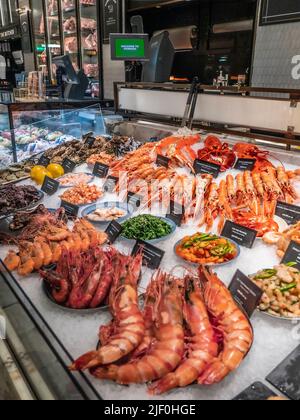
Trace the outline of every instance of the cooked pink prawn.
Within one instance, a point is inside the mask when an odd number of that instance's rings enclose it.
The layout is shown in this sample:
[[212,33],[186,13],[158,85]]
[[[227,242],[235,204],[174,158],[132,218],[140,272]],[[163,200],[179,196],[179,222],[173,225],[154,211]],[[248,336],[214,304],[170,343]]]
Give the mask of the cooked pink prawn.
[[137,283],[139,279],[142,263],[142,256],[139,255],[133,259],[129,256],[130,262],[125,277],[120,278],[118,288],[116,291],[112,311],[114,315],[114,332],[109,339],[106,345],[100,347],[98,351],[93,351],[84,355],[74,362],[70,369],[73,370],[83,370],[97,367],[101,365],[107,365],[118,361],[129,354],[139,346],[143,339],[145,332],[145,325],[143,317],[138,305]]
[[181,295],[176,283],[169,284],[169,280],[174,280],[161,273],[157,274],[161,277],[158,283],[163,284],[163,288],[155,316],[155,336],[156,340],[145,355],[139,359],[121,366],[115,365],[111,365],[107,367],[103,367],[90,371],[94,376],[100,379],[108,379],[113,380],[120,384],[145,383],[159,379],[176,369],[182,359],[184,352],[184,340],[183,317]]
[[204,300],[210,314],[213,316],[224,339],[223,345],[223,349],[218,358],[210,363],[198,380],[198,384],[209,385],[221,382],[228,374],[237,369],[251,348],[253,341],[253,329],[248,319],[234,300],[230,292],[220,280],[218,277],[202,266],[199,269],[199,274],[204,286]]
[[182,362],[175,372],[169,374],[157,382],[150,386],[150,392],[157,395],[168,391],[177,387],[185,387],[195,382],[205,369],[218,355],[218,345],[213,328],[210,322],[208,314],[203,300],[202,293],[200,289],[199,280],[188,276],[185,281],[184,318],[192,336],[188,339],[188,349],[186,357]]

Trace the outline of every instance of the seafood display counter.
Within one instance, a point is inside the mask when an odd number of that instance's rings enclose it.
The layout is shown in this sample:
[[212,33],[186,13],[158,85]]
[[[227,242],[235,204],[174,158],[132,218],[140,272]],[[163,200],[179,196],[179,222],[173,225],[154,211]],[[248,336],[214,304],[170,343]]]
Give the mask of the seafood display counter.
[[[66,397],[76,398],[74,387],[80,389],[85,398],[115,400],[232,400],[255,383],[261,382],[270,389],[271,395],[285,395],[299,399],[299,376],[294,378],[298,383],[275,388],[266,378],[299,344],[299,285],[300,275],[293,263],[279,266],[291,239],[297,241],[298,225],[293,226],[293,235],[289,236],[290,230],[285,220],[274,215],[277,200],[284,201],[298,207],[300,194],[299,181],[300,155],[264,147],[264,152],[252,145],[246,148],[246,138],[228,136],[217,139],[205,133],[193,134],[182,132],[176,137],[145,144],[136,150],[118,157],[103,155],[93,161],[76,167],[55,193],[46,194],[34,216],[40,227],[47,220],[53,222],[43,231],[35,225],[34,236],[43,248],[42,254],[33,253],[31,246],[23,248],[20,241],[29,241],[33,231],[27,229],[9,241],[1,239],[0,256],[12,272],[2,267],[1,288],[9,289],[21,310],[25,310],[35,324],[40,336],[52,349],[70,382],[64,389]],[[159,315],[167,301],[185,289],[184,306],[189,309],[191,295],[198,292],[195,284],[215,282],[226,302],[227,316],[217,306],[221,304],[207,288],[203,298],[202,314],[209,313],[203,334],[213,334],[209,339],[222,363],[199,368],[199,383],[180,388],[178,377],[172,387],[163,382],[148,389],[147,385],[134,383],[145,380],[129,377],[130,386],[123,386],[105,378],[118,379],[116,367],[99,369],[103,355],[99,341],[99,327],[103,327],[100,336],[102,346],[108,345],[114,333],[110,323],[113,316],[118,329],[118,311],[126,300],[125,291],[134,286],[139,276],[138,293],[140,297],[140,308],[149,304],[153,311],[157,329],[164,335],[164,317]],[[127,171],[130,180],[135,182],[138,176],[146,182],[160,177],[166,181],[165,188],[170,188],[170,179],[185,179],[192,184],[193,200],[190,207],[185,204],[182,226],[177,226],[167,218],[169,210],[160,194],[153,196],[151,209],[147,198],[131,184],[129,191],[139,195],[141,207],[136,200],[126,202],[126,194],[119,184],[120,196],[114,188],[107,188],[107,181],[116,180],[118,171]],[[128,267],[121,284],[107,283],[87,287],[93,296],[88,300],[86,290],[71,296],[74,291],[70,282],[65,291],[58,279],[62,255],[54,255],[62,241],[67,242],[64,257],[69,258],[76,247],[81,256],[75,263],[83,279],[92,274],[95,278],[104,264],[106,278],[109,272],[108,262],[111,257],[120,262],[124,258]],[[224,286],[229,286],[237,270],[253,278],[266,294],[251,318],[251,323]],[[162,258],[159,266],[162,271],[155,276],[155,270],[143,265],[140,276],[138,255],[130,258],[136,241],[130,236],[147,241]],[[251,248],[221,237],[226,219],[257,231],[258,236]],[[174,350],[180,358],[171,369],[176,369],[185,353],[178,348],[155,353],[156,363],[161,363],[162,371],[173,362]],[[190,174],[196,167],[193,162],[195,158],[212,164],[218,162],[220,172],[215,180],[206,173]],[[43,345],[32,348],[31,340],[22,341],[25,355],[35,363],[44,353]],[[237,157],[247,160],[252,152],[253,171],[242,172],[233,168]],[[110,220],[118,221],[117,228],[125,222],[127,238],[116,235],[107,227]],[[267,282],[269,278],[276,285],[278,281],[282,296],[270,297]],[[61,205],[66,198],[68,211],[86,219],[66,220]],[[32,228],[33,217],[22,215],[5,223],[18,222]],[[140,341],[134,345],[141,324],[138,320],[130,340],[131,350],[136,350]],[[159,344],[154,340],[153,347],[131,359],[133,366],[148,353],[154,357],[153,348]],[[151,306],[151,289],[146,289],[150,283],[158,292],[158,305]],[[106,241],[104,231],[115,241],[110,248],[97,248]],[[82,256],[89,249],[89,258],[97,262],[93,270]],[[61,385],[60,376],[51,376],[49,388]],[[182,367],[181,378],[183,382],[192,371],[188,365]],[[157,155],[167,157],[169,168],[158,165]],[[0,291],[0,305],[9,308],[4,293]],[[155,236],[146,238],[143,223],[149,223],[149,231]],[[49,378],[42,368],[37,371],[47,385]],[[83,174],[91,176],[83,180],[88,184],[74,186],[77,177],[81,183]],[[226,345],[233,349],[232,360],[226,359]],[[191,343],[196,332],[190,330],[185,344]],[[198,270],[198,259],[212,270]],[[177,313],[171,320],[179,328],[181,314],[176,322]],[[257,166],[260,174],[259,183],[254,182]],[[17,185],[34,185],[33,181],[26,180]],[[162,130],[157,129],[157,140],[163,139]],[[129,340],[120,347],[120,359]],[[149,379],[150,372],[140,371],[140,375]],[[17,316],[15,324],[22,325],[22,316]],[[184,251],[184,260],[177,251],[181,247]],[[280,306],[283,298],[293,301]],[[161,396],[158,391],[166,391],[168,387],[173,389]],[[144,217],[150,213],[160,221]],[[185,279],[186,284],[176,282],[176,278]],[[206,245],[195,250],[194,243]],[[135,308],[134,317],[141,316],[139,310]],[[180,297],[177,301],[179,313],[182,302]],[[210,275],[214,271],[222,283]],[[162,275],[165,286],[158,286]],[[188,288],[189,281],[195,282],[192,289]],[[191,346],[186,358],[192,358]],[[81,372],[67,370],[74,361],[72,368]],[[137,216],[145,218],[140,224]],[[177,332],[176,342],[182,340]],[[149,126],[150,137],[155,137]],[[193,252],[196,260],[189,259]],[[259,196],[261,186],[263,196]],[[108,293],[110,300],[104,299]],[[171,132],[168,126],[165,133]]]
[[14,102],[0,104],[0,169],[5,168],[13,163],[21,162],[50,148],[58,145],[70,140],[82,137],[82,134],[93,131],[98,135],[105,134],[105,125],[102,113],[102,107],[106,108],[111,106],[111,102],[101,103],[98,101],[67,101],[61,100],[53,101],[50,101],[34,103],[22,103]]

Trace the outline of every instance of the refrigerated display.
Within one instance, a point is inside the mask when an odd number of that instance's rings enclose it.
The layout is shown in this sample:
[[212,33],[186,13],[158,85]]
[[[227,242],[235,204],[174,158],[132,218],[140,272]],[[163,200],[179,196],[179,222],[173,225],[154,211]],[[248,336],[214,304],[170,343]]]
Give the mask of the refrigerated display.
[[0,169],[8,166],[12,164],[14,160],[13,158],[12,147],[11,137],[9,129],[9,123],[8,110],[6,104],[0,104]]
[[63,50],[65,54],[69,54],[71,56],[71,60],[75,69],[78,70],[80,66],[79,48],[78,31],[78,11],[76,5],[76,0],[61,0],[62,16],[63,38]]
[[31,5],[32,9],[33,23],[33,36],[35,55],[36,69],[39,71],[43,71],[44,73],[48,73],[47,45],[46,33],[45,29],[46,29],[45,21],[44,8],[44,2],[39,0],[32,0]]
[[[84,133],[94,132],[98,135],[102,135],[106,133],[106,127],[102,112],[101,105],[96,101],[87,101],[85,106],[79,102],[51,102],[32,104],[28,103],[20,104],[16,103],[12,104],[0,104],[0,172],[5,171],[13,164],[20,163],[39,155],[47,150],[58,146],[70,141],[81,139]],[[23,177],[23,168],[18,168],[14,171],[5,173],[5,179],[1,181],[1,173],[0,176],[0,186],[4,182],[16,181]],[[19,177],[19,169],[21,173]]]
[[[297,324],[282,317],[280,306],[276,317],[271,317],[259,308],[252,314],[251,322],[233,299],[226,287],[237,273],[245,273],[246,278],[254,273],[256,280],[272,281],[275,275],[287,276],[282,289],[276,291],[298,300],[291,308],[298,312],[299,292],[293,279],[288,279],[289,275],[296,276],[299,283],[299,269],[282,266],[274,248],[260,239],[256,240],[252,248],[238,245],[219,237],[218,228],[223,209],[221,193],[226,179],[240,179],[242,174],[230,167],[215,180],[205,175],[192,176],[188,163],[192,154],[203,149],[207,133],[180,134],[177,129],[154,122],[131,121],[116,127],[129,136],[144,131],[145,135],[138,139],[148,143],[122,158],[111,153],[110,178],[125,170],[132,181],[130,187],[138,190],[138,176],[147,184],[146,195],[141,197],[141,207],[121,202],[124,191],[110,192],[104,188],[103,179],[96,177],[89,183],[74,190],[85,193],[93,188],[103,192],[102,201],[85,208],[80,205],[78,217],[72,224],[55,216],[64,214],[62,210],[54,215],[46,209],[60,209],[62,195],[72,196],[73,190],[65,190],[63,184],[56,193],[43,197],[44,206],[26,213],[26,236],[31,244],[34,240],[30,236],[32,226],[40,231],[60,234],[50,243],[56,250],[67,236],[69,247],[54,266],[35,260],[37,265],[44,264],[44,270],[24,266],[7,247],[0,245],[0,254],[10,271],[0,262],[1,290],[6,287],[21,294],[21,308],[30,308],[31,318],[41,326],[41,316],[47,328],[39,328],[41,341],[50,339],[56,353],[57,361],[64,367],[69,379],[86,385],[89,399],[165,401],[170,399],[186,401],[232,399],[253,383],[269,381],[269,374],[298,345],[293,332]],[[148,208],[150,204],[153,223],[149,232],[158,238],[142,243],[146,250],[143,269],[138,255],[133,264],[131,253],[135,254],[135,240],[131,241],[121,234],[110,248],[99,248],[106,225],[95,221],[95,216],[102,217],[103,209],[128,213],[121,226],[137,237],[142,233],[143,224],[137,223],[137,216],[149,221]],[[175,182],[186,178],[188,185],[197,184],[197,191],[191,187],[191,193],[196,196],[194,205],[183,208],[185,219],[177,227],[165,218],[169,203],[163,203],[160,193],[149,201],[150,183],[159,178],[164,188],[179,186]],[[112,317],[118,335],[121,300],[134,311],[133,322],[138,333],[120,350],[118,344],[113,355],[118,362],[108,369],[102,367],[98,357],[110,357],[111,351],[102,355],[115,336],[110,334]],[[107,274],[99,279],[105,291],[100,298],[104,300],[96,305],[83,286],[80,294],[71,299],[70,294],[74,287],[67,267],[64,274],[69,287],[64,289],[58,275],[64,257],[80,272],[87,272],[85,285],[90,285],[100,267]],[[44,369],[39,366],[45,345],[36,346],[31,337],[36,331],[28,327],[29,333],[22,337],[23,352],[36,369],[24,370],[28,384],[36,377],[31,372],[41,375],[47,390],[55,390],[58,383],[43,375]],[[299,166],[299,155],[268,147],[269,155],[264,155],[269,164],[277,165],[278,158],[292,174]],[[184,261],[179,254],[180,248],[208,257],[207,250],[215,257],[211,267],[218,277],[191,263],[189,255]],[[200,230],[198,218],[193,219],[194,212],[200,209],[209,217],[211,208],[204,204],[215,205],[219,213],[208,233],[194,235]],[[286,369],[284,379],[293,379],[296,388],[273,388],[274,395],[283,394],[292,399],[299,391],[299,377]],[[194,350],[192,345],[198,336],[203,337],[203,330],[208,337],[209,349],[205,355],[208,361],[201,364],[203,352]],[[91,237],[88,254],[97,264],[81,268],[87,252],[75,250],[82,240]],[[234,350],[238,356],[228,368],[218,369],[227,358],[224,348],[238,343]],[[230,148],[240,143],[253,149],[247,138],[220,135],[220,141],[227,141]],[[157,329],[153,332],[149,327],[150,341],[142,319],[141,309],[146,320],[148,312],[157,318]],[[170,168],[156,167],[157,150],[170,158]],[[254,295],[254,289],[245,287],[249,279],[241,279],[240,297]],[[87,160],[71,174],[80,177],[90,171]],[[129,352],[132,348],[147,349],[135,358],[124,358],[124,351]],[[161,227],[167,223],[174,228],[171,236],[162,236]],[[179,351],[171,358],[170,337],[164,331],[169,332]],[[155,363],[163,367],[157,372],[154,368],[146,372],[144,367],[147,360],[153,367]],[[235,258],[225,265],[221,261],[233,249]],[[157,272],[148,262],[160,256],[158,263],[161,271]],[[63,398],[77,398],[72,388],[67,388]],[[120,282],[124,287],[111,287],[113,278]],[[155,381],[172,371],[176,373],[159,382]],[[54,255],[42,255],[41,259],[48,262]],[[110,252],[113,257],[113,271],[109,267]],[[29,259],[32,252],[29,248],[23,252]],[[164,346],[166,352],[157,352],[158,346]],[[226,321],[226,332],[218,326]],[[188,318],[196,312],[205,316]],[[47,393],[36,395],[41,399],[46,399]],[[111,297],[108,307],[105,298],[109,293]],[[295,179],[288,181],[290,187],[297,183]],[[196,364],[195,370],[190,369],[192,359]],[[211,369],[219,375],[207,376]],[[1,304],[6,295],[3,291],[0,295]],[[204,194],[208,187],[215,194]],[[12,342],[12,332],[9,328],[8,339]],[[298,372],[299,359],[293,363]],[[295,289],[294,293],[286,293],[287,288]],[[149,143],[149,139],[155,137],[158,142]],[[249,204],[246,194],[240,198]],[[37,250],[41,239],[36,239],[35,244]],[[178,154],[172,152],[179,143]],[[229,309],[225,315],[223,308],[225,304]],[[200,373],[198,384],[192,385]],[[152,382],[150,389],[143,382]],[[55,398],[62,398],[60,394],[53,393]],[[220,300],[214,299],[214,289]],[[99,325],[102,340],[99,344]],[[18,214],[12,221],[20,221]],[[170,131],[177,136],[169,138]],[[185,376],[177,375],[183,369]],[[129,301],[124,298],[131,292]],[[77,372],[88,367],[88,362],[92,368]],[[21,327],[26,317],[21,317]],[[150,327],[154,323],[149,316]],[[94,301],[99,302],[99,293]],[[125,261],[123,271],[120,264]],[[34,185],[28,181],[25,186]],[[36,227],[36,219],[41,224]],[[134,267],[132,273],[128,267]]]
[[32,7],[34,26],[34,31],[33,29],[36,63],[37,70],[41,70],[50,75],[49,80],[54,86],[56,83],[56,67],[53,63],[53,58],[60,55],[69,54],[74,67],[76,71],[82,69],[89,79],[91,83],[87,92],[87,96],[99,97],[100,93],[101,74],[100,76],[101,61],[100,38],[100,8],[97,0],[32,0]]
[[85,73],[90,79],[98,81],[99,79],[99,42],[98,38],[97,17],[97,5],[95,0],[80,0],[80,23],[81,41],[82,63],[82,67]]
[[59,14],[59,0],[46,0],[47,29],[48,39],[49,60],[49,64],[51,79],[55,84],[56,78],[56,66],[52,62],[53,58],[62,54],[61,39],[61,30]]

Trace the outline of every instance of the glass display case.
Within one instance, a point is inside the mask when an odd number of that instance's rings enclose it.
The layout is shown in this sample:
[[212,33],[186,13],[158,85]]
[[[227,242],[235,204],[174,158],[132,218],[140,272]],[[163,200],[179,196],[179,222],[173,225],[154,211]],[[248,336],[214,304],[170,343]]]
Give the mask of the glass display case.
[[48,46],[48,55],[50,74],[51,81],[54,85],[56,82],[56,66],[52,62],[54,57],[62,55],[61,38],[61,27],[60,23],[59,16],[60,5],[58,0],[46,0],[46,20],[47,24]]
[[62,14],[63,40],[63,48],[64,54],[68,54],[71,56],[71,60],[75,69],[78,70],[80,67],[80,63],[78,31],[78,11],[76,7],[76,0],[61,0]]
[[97,7],[96,0],[80,0],[80,19],[81,45],[82,63],[82,67],[86,75],[91,79],[95,81],[99,81],[99,43],[98,39],[97,18]]
[[50,148],[74,139],[81,139],[84,134],[92,132],[96,135],[101,135],[106,134],[106,128],[105,121],[103,117],[101,104],[97,102],[88,101],[85,107],[81,102],[67,102],[27,104],[0,104],[0,169],[4,169],[13,163],[20,162],[28,159],[41,153]]
[[87,92],[88,96],[99,97],[101,92],[100,88],[101,80],[100,65],[101,61],[100,40],[100,3],[95,0],[32,0],[32,8],[34,27],[33,31],[36,68],[38,70],[45,70],[49,76],[49,81],[55,85],[56,81],[56,67],[53,63],[53,57],[63,54],[69,54],[72,62],[76,70],[82,69],[88,77],[91,83]]
[[33,19],[33,36],[35,56],[36,71],[42,71],[46,74],[48,74],[47,46],[45,18],[44,11],[44,2],[40,0],[31,0],[32,13]]
[[0,104],[0,169],[6,167],[10,165],[14,162],[13,148],[11,139],[10,126],[8,108],[5,104]]

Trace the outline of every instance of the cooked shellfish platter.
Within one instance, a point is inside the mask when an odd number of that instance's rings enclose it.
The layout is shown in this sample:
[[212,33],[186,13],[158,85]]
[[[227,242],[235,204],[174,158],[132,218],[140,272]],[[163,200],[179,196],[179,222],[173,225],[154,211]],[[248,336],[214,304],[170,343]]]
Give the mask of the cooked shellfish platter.
[[[225,398],[232,398],[249,385],[246,381],[256,382],[259,367],[266,377],[270,370],[266,363],[277,341],[288,352],[292,350],[291,323],[282,321],[300,320],[300,282],[299,261],[282,262],[292,242],[300,246],[300,215],[291,222],[276,210],[279,202],[297,211],[300,201],[300,168],[267,148],[241,142],[229,142],[214,135],[176,134],[156,142],[140,143],[128,138],[97,138],[92,147],[73,141],[45,152],[53,163],[61,163],[66,156],[77,164],[76,170],[57,179],[61,186],[55,194],[42,196],[28,179],[18,186],[0,186],[0,256],[7,270],[29,299],[39,299],[38,308],[61,341],[67,336],[66,347],[73,360],[69,368],[73,375],[83,375],[91,381],[103,399],[118,397],[118,393],[129,399],[133,389],[141,399],[174,396],[179,399],[214,399],[219,390]],[[264,293],[250,320],[241,302],[228,286],[238,269]],[[250,249],[222,232],[227,221],[257,233],[254,245]],[[219,176],[215,178],[211,173],[197,173],[195,159],[219,166]],[[107,164],[109,171],[104,179],[91,174],[91,167],[97,163]],[[238,159],[253,160],[253,168],[242,171],[234,168]],[[62,202],[79,208],[78,215],[70,221],[67,207],[61,208]],[[149,260],[161,256],[157,269],[150,269]],[[168,166],[160,166],[158,155],[168,158]],[[110,178],[116,183],[113,190],[104,189]],[[3,174],[3,181],[9,178],[10,172]],[[138,298],[143,289],[143,300]]]

